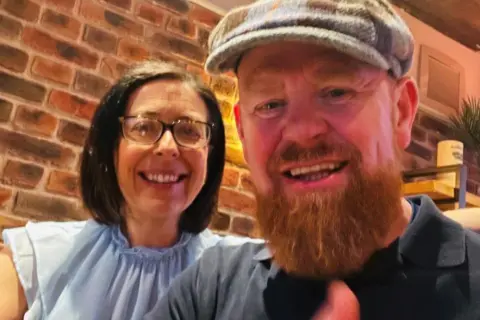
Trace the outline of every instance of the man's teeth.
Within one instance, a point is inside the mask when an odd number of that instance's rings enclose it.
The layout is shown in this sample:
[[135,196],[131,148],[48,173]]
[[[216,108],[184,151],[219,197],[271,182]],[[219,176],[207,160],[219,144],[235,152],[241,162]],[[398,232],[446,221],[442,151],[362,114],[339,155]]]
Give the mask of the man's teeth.
[[324,163],[326,164],[321,164],[305,167],[293,168],[295,169],[290,170],[290,174],[295,177],[296,176],[317,173],[327,174],[332,171],[337,169],[342,165],[339,163]]
[[171,183],[178,182],[180,177],[179,175],[169,174],[145,174],[147,180],[154,182],[161,183]]

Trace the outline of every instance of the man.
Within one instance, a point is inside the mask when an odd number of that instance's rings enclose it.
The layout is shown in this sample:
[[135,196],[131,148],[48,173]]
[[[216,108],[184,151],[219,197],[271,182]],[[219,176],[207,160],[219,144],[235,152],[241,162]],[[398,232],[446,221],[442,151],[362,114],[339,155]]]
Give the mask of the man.
[[[444,216],[427,196],[402,198],[401,156],[411,139],[411,131],[418,104],[417,88],[413,80],[406,75],[411,65],[414,49],[413,39],[408,27],[385,0],[262,0],[229,12],[212,33],[209,43],[210,54],[206,63],[207,72],[218,73],[234,70],[238,78],[239,102],[235,112],[239,134],[256,190],[259,227],[268,244],[249,244],[232,248],[213,248],[174,282],[168,295],[160,304],[160,319],[309,319],[313,318],[401,320],[480,319],[480,238]],[[341,315],[343,302],[350,315]]]

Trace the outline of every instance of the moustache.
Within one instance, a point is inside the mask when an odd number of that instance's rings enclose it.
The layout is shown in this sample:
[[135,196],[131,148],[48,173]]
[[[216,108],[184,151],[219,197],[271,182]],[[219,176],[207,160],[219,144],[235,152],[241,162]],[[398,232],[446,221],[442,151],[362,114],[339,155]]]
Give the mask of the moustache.
[[344,144],[325,142],[327,141],[322,141],[311,147],[307,148],[301,146],[295,143],[292,143],[286,146],[276,155],[271,158],[271,163],[278,166],[285,163],[296,162],[306,162],[328,157],[337,158],[350,161],[353,160],[357,160],[357,162],[361,159],[361,155],[358,149]]

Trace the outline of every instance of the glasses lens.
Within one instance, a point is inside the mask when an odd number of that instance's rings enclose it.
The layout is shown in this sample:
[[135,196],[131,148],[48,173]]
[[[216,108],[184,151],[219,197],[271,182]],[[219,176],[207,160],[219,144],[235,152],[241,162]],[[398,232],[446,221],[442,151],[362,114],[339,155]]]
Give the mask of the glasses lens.
[[153,143],[157,140],[163,129],[161,123],[152,119],[144,118],[126,118],[123,125],[124,134],[126,138],[132,141],[144,144],[148,144]]
[[177,142],[182,145],[186,147],[197,148],[205,146],[208,142],[210,137],[210,128],[207,124],[199,122],[191,121],[185,120],[187,121],[181,121],[176,123],[174,127],[174,135]]

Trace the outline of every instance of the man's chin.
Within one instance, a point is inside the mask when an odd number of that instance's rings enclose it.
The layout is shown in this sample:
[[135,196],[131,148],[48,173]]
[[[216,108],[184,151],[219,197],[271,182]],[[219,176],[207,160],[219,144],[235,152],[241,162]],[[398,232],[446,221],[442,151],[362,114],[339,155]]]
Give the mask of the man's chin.
[[311,192],[293,196],[280,188],[274,193],[267,196],[257,194],[257,215],[262,235],[269,243],[274,252],[274,260],[287,272],[308,277],[342,277],[359,271],[371,255],[383,246],[387,235],[393,222],[402,214],[401,200],[402,190],[402,181],[398,170],[389,168],[368,176],[358,171],[343,192]]

